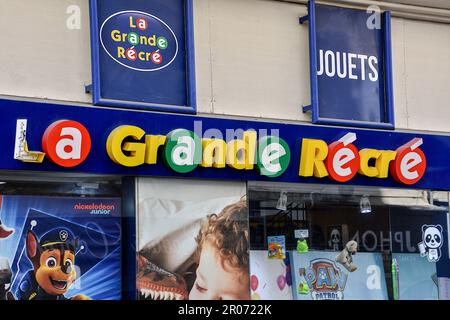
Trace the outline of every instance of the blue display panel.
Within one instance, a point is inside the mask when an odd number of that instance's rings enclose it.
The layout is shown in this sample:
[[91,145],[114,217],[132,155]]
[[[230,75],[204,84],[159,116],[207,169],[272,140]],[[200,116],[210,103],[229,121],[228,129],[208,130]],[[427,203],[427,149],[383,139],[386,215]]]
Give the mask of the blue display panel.
[[137,0],[122,0],[118,1],[102,0],[90,0],[91,29],[92,65],[93,82],[92,89],[94,104],[101,105],[127,107],[190,113],[194,113],[196,108],[195,83],[192,0],[157,0],[153,1]]
[[399,296],[398,295],[399,300],[438,300],[438,289],[436,264],[429,262],[418,254],[402,253],[393,253],[392,257],[396,260],[398,264]]
[[[84,107],[6,100],[0,100],[0,110],[2,120],[0,146],[0,170],[22,170],[56,172],[77,172],[134,176],[163,176],[192,177],[208,179],[275,181],[306,183],[320,183],[341,184],[328,176],[320,177],[299,175],[300,160],[305,158],[302,149],[306,139],[320,139],[326,145],[337,141],[351,132],[358,138],[352,144],[358,149],[394,150],[414,139],[422,139],[423,143],[420,147],[426,157],[426,168],[423,176],[416,184],[406,185],[398,182],[389,174],[384,178],[370,177],[358,174],[344,184],[353,185],[444,190],[450,190],[450,181],[448,156],[450,152],[450,136],[438,135],[336,127],[237,120],[145,112],[132,112],[111,108]],[[108,155],[106,143],[111,132],[122,125],[139,127],[148,134],[163,136],[176,129],[188,129],[203,137],[213,132],[227,138],[227,130],[234,130],[231,139],[235,139],[235,135],[242,138],[243,130],[255,130],[260,138],[270,134],[279,136],[290,149],[290,155],[284,164],[286,170],[276,177],[272,178],[261,174],[256,164],[251,170],[239,170],[228,165],[222,168],[196,166],[191,172],[178,173],[168,166],[160,153],[154,164],[144,164],[133,167],[127,167],[114,162]],[[68,119],[78,122],[84,126],[90,135],[91,144],[85,160],[77,166],[70,168],[60,166],[49,160],[49,155],[40,163],[29,163],[14,159],[17,119],[28,119],[26,138],[29,150],[42,150],[42,140],[46,138],[44,134],[51,124],[59,120]],[[143,145],[145,138],[135,140]],[[163,145],[161,151],[165,150]]]
[[[63,300],[70,299],[117,300],[121,299],[121,249],[120,198],[77,198],[30,196],[3,196],[0,214],[2,225],[0,253],[2,276],[0,287],[6,284],[6,289],[18,300]],[[5,271],[9,271],[10,277],[4,278]],[[14,232],[4,235],[4,229]]]
[[[436,292],[433,297],[437,294],[437,278],[450,278],[449,240],[448,229],[448,205],[446,202],[443,206],[434,208],[434,210],[418,209],[413,210],[405,207],[394,207],[390,208],[390,222],[395,241],[393,241],[392,249],[394,258],[398,256],[399,269],[400,275],[400,299],[413,299],[423,297],[429,298],[431,294],[419,293],[414,292],[420,285],[420,281],[430,281],[432,275],[435,282],[435,286],[428,285],[429,289],[434,288]],[[401,283],[406,281],[408,282],[407,287],[410,292],[405,292],[401,296],[402,290],[406,290],[405,284],[402,289]],[[406,261],[417,267],[407,266]],[[433,270],[430,276],[429,270]]]
[[[432,226],[440,226],[439,230],[442,237],[441,242],[439,246],[440,255],[439,260],[435,262],[437,271],[437,277],[442,278],[450,279],[450,247],[449,240],[450,242],[449,233],[449,222],[448,203],[443,203],[440,205],[445,206],[445,211],[438,213],[433,213]],[[430,256],[428,249],[426,257]],[[448,294],[445,298],[444,296],[443,299],[448,299]]]
[[[353,258],[353,262],[357,267],[356,271],[350,272],[345,269],[344,266],[335,261],[338,252],[314,251],[306,253],[299,253],[295,251],[290,251],[291,270],[293,281],[293,289],[294,299],[299,300],[387,300],[388,297],[383,264],[383,259],[381,253],[362,253],[358,252]],[[310,288],[306,291],[300,289],[302,285]]]
[[[309,4],[309,11],[308,16],[310,44],[311,105],[304,108],[305,111],[312,110],[312,119],[314,123],[361,126],[394,129],[390,32],[390,13],[386,12],[382,14],[361,10],[316,4],[311,0]],[[306,22],[306,17],[302,17],[300,23]]]

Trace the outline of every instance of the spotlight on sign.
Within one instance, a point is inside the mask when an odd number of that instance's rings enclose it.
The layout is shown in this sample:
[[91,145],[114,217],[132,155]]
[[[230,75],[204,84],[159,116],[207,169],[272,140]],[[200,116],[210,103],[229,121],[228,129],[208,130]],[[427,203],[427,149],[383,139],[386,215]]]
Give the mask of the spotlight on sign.
[[287,209],[287,193],[286,191],[282,191],[281,190],[279,199],[278,199],[276,208],[280,210],[286,211]]
[[360,200],[360,212],[363,214],[368,214],[372,212],[371,205],[368,195],[363,195]]

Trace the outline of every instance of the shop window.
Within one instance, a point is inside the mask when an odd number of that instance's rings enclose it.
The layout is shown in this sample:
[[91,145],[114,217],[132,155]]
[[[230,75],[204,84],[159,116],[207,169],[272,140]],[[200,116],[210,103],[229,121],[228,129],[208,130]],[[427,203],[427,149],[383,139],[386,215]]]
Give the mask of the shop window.
[[[447,234],[448,195],[419,190],[404,190],[360,187],[249,183],[250,270],[253,281],[263,285],[252,288],[251,293],[254,298],[271,299],[327,300],[356,299],[443,299],[448,277],[445,271],[448,267],[448,238]],[[281,247],[285,254],[274,263],[271,251]]]

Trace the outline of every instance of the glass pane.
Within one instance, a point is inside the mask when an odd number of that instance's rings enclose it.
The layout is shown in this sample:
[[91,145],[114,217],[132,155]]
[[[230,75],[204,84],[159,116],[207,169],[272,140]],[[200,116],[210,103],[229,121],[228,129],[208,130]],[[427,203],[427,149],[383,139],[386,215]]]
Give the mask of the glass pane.
[[[431,192],[416,190],[386,189],[361,187],[250,183],[249,188],[251,275],[264,285],[252,290],[252,294],[265,299],[297,299],[302,300],[339,299],[438,299],[438,269],[441,262],[437,263],[433,249],[431,261],[419,251],[420,243],[424,241],[424,226],[436,226],[440,220],[447,217],[446,212],[434,204]],[[274,249],[283,246],[287,257],[275,263],[270,259]],[[440,222],[441,235],[447,237],[446,224]],[[270,239],[278,239],[275,247]],[[447,250],[448,246],[444,245],[440,251]]]

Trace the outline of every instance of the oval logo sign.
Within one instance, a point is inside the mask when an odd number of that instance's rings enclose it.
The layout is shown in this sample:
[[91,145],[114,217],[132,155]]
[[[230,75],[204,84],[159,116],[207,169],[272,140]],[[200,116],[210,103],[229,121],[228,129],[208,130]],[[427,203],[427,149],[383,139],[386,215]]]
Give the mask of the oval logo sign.
[[125,67],[137,71],[148,72],[161,70],[169,66],[175,59],[178,53],[178,42],[175,34],[168,24],[155,16],[144,12],[136,11],[122,11],[109,16],[103,23],[100,29],[100,40],[103,48],[110,57],[115,61]]

